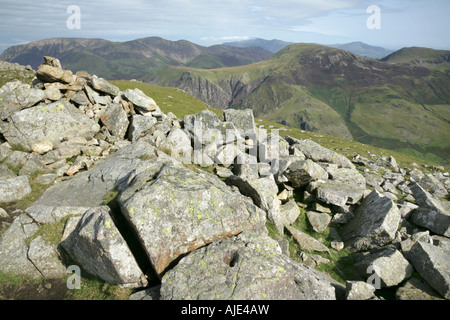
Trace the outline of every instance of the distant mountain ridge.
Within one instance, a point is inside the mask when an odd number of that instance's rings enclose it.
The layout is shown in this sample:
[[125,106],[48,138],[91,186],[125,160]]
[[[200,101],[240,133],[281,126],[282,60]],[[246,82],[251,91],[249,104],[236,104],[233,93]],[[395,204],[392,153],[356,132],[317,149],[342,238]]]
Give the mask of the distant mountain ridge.
[[222,43],[225,45],[229,46],[243,48],[250,47],[259,47],[264,49],[273,53],[276,53],[281,50],[290,45],[294,44],[294,42],[287,42],[280,40],[275,39],[271,40],[267,40],[259,38],[254,38],[252,39],[239,41]]
[[379,59],[383,58],[394,52],[393,50],[386,49],[382,47],[369,45],[365,43],[361,42],[353,42],[351,43],[343,44],[329,45],[329,46],[349,51],[356,54],[366,57],[374,58]]
[[42,62],[42,57],[47,55],[57,57],[69,69],[73,71],[83,70],[88,68],[90,72],[109,79],[123,79],[140,78],[164,66],[171,65],[189,66],[199,68],[213,68],[237,66],[253,63],[269,58],[273,53],[258,47],[241,48],[219,45],[204,47],[185,40],[171,41],[156,37],[150,37],[124,42],[113,42],[101,39],[63,38],[54,38],[37,41],[22,45],[10,47],[0,55],[0,60],[28,65],[37,68]]

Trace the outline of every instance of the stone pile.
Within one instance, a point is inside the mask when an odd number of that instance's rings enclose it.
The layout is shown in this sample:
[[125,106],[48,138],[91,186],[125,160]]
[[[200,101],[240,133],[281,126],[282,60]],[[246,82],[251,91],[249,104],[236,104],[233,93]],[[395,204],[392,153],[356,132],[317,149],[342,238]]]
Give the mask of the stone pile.
[[[32,87],[17,81],[6,84],[0,92],[0,203],[7,205],[21,200],[31,192],[30,181],[51,186],[23,212],[0,211],[0,218],[14,218],[10,225],[4,223],[0,241],[0,272],[25,274],[34,277],[63,278],[66,266],[74,264],[106,282],[129,288],[148,288],[138,293],[140,299],[154,297],[166,299],[376,299],[376,288],[397,288],[397,298],[436,297],[450,299],[450,217],[447,196],[450,185],[449,175],[438,168],[430,168],[432,173],[400,168],[393,157],[385,158],[357,156],[351,160],[310,140],[302,140],[257,128],[251,110],[225,110],[221,118],[208,109],[180,120],[172,113],[164,114],[154,100],[138,89],[121,91],[106,80],[87,73],[64,70],[57,59],[45,56],[45,63],[38,68]],[[346,287],[312,267],[330,261],[323,257],[344,249],[354,252],[354,273],[362,281],[348,281]],[[56,244],[45,241],[38,231],[42,226],[59,222],[66,221],[61,241]],[[282,238],[276,241],[268,236],[267,223],[273,224],[281,236],[285,233],[295,241],[300,249],[295,261],[289,257],[289,246]],[[314,233],[328,236],[330,242],[321,241],[298,229],[295,223],[302,213]],[[419,283],[411,277],[415,271],[425,280]],[[371,285],[374,271],[377,281]]]

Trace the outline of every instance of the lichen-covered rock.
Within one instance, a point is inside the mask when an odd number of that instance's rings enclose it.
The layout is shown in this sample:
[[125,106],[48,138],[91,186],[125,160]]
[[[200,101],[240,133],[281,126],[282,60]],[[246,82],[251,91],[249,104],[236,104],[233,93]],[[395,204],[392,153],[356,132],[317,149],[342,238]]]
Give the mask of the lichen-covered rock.
[[166,300],[190,299],[211,300],[230,300],[234,299],[245,300],[336,300],[336,284],[326,275],[302,264],[297,263],[282,254],[277,242],[265,235],[248,232],[244,232],[240,236],[214,243],[207,247],[198,250],[181,259],[179,263],[162,278],[161,299]]
[[19,81],[14,81],[6,84],[0,88],[0,120],[4,120],[16,112],[20,111],[24,109],[29,108],[44,100],[46,96],[43,90],[32,88],[29,84],[24,84]]
[[355,218],[345,225],[341,231],[342,238],[346,244],[346,247],[350,247],[355,250],[368,250],[385,245],[391,242],[395,237],[399,222],[401,218],[400,212],[394,202],[390,199],[381,195],[378,191],[374,190],[366,197],[356,211]]
[[31,150],[34,145],[42,141],[50,141],[55,145],[59,143],[62,137],[84,137],[90,140],[100,129],[100,125],[87,117],[69,102],[61,100],[47,105],[43,104],[17,112],[10,116],[10,121],[0,125],[0,131],[8,142],[12,145],[16,145],[20,146],[26,150]]
[[374,298],[375,296],[375,290],[376,288],[372,285],[362,281],[346,281],[346,299],[349,300],[369,300]]
[[159,172],[145,171],[137,175],[121,194],[118,199],[124,215],[130,222],[143,245],[150,260],[157,274],[161,275],[174,260],[183,255],[212,242],[238,234],[245,230],[264,228],[265,220],[265,213],[257,207],[247,198],[234,191],[218,178],[205,172],[194,172],[184,167],[165,165]]
[[125,111],[121,106],[116,104],[112,104],[107,107],[105,111],[100,118],[102,122],[108,129],[111,134],[121,139],[124,139],[128,129],[129,124],[128,117]]
[[89,273],[100,278],[109,283],[117,284],[123,287],[131,288],[144,287],[147,283],[147,281],[138,265],[127,244],[112,220],[109,207],[104,206],[97,208],[93,208],[87,211],[80,220],[75,229],[62,243],[63,247],[80,266]]
[[441,212],[430,209],[424,208],[418,208],[412,212],[411,217],[411,221],[417,225],[426,228],[431,231],[438,234],[443,236],[450,237],[450,214],[445,214]]
[[236,128],[239,132],[239,133],[243,138],[248,137],[255,139],[256,137],[256,127],[254,121],[253,111],[251,109],[241,110],[232,109],[228,109],[224,111],[224,115],[225,121],[233,123]]
[[61,263],[61,258],[57,250],[57,246],[55,244],[49,243],[43,240],[42,236],[38,236],[37,238],[33,239],[30,243],[28,250],[28,258],[33,264],[37,268],[44,278],[50,279],[57,278],[64,278],[66,275],[66,269],[62,262]]
[[450,299],[450,250],[442,247],[435,246],[432,244],[420,241],[417,241],[412,247],[406,256],[407,258],[412,264],[417,272],[440,294],[447,299]]
[[2,179],[0,181],[0,202],[8,203],[17,201],[23,198],[31,192],[31,189],[28,178],[27,176],[20,176],[18,177],[14,177]]
[[157,123],[157,119],[151,116],[135,115],[134,114],[131,118],[131,122],[129,126],[128,135],[128,139],[133,142],[139,139],[140,138],[145,136],[150,133],[150,131],[155,124]]

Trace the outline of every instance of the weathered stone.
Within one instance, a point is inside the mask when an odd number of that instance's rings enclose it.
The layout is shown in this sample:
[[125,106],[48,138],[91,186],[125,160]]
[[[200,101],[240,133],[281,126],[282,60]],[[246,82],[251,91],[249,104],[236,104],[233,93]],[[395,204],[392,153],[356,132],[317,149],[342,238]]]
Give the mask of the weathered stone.
[[444,214],[441,212],[425,208],[418,208],[412,212],[411,217],[411,221],[417,225],[428,229],[433,232],[443,236],[450,237],[450,214]]
[[42,141],[37,143],[32,146],[32,151],[38,154],[43,154],[48,152],[52,150],[53,148],[53,143],[50,141]]
[[26,239],[31,236],[39,227],[30,218],[23,214],[16,218],[8,229],[4,232],[2,234],[0,238],[0,273],[21,274],[30,276],[33,278],[38,278],[42,276],[27,256],[27,248]]
[[301,212],[298,206],[295,201],[296,200],[291,200],[285,204],[281,206],[281,215],[283,223],[286,227],[290,225],[296,221]]
[[74,82],[76,78],[70,70],[64,70],[60,68],[52,66],[45,64],[41,64],[38,68],[36,72],[36,77],[43,82],[60,82],[70,84],[68,83]]
[[33,154],[31,154],[26,161],[22,167],[19,172],[19,175],[26,175],[28,176],[33,175],[37,173],[48,173],[52,170],[51,169],[44,165],[42,163],[39,158],[41,158],[37,155]]
[[160,145],[160,147],[169,151],[171,156],[175,158],[180,158],[185,163],[192,163],[192,154],[193,150],[191,146],[191,141],[185,132],[181,129],[177,128],[173,128],[169,133],[167,137]]
[[369,300],[375,297],[375,292],[376,288],[372,285],[362,281],[346,281],[346,300]]
[[322,213],[313,211],[307,211],[306,214],[308,220],[312,227],[315,232],[321,233],[325,231],[331,221],[332,217],[326,213]]
[[161,285],[159,285],[147,289],[136,292],[130,295],[129,300],[160,300],[160,293]]
[[4,203],[14,202],[19,200],[23,198],[31,192],[31,189],[28,178],[27,176],[20,176],[16,177],[8,178],[0,180],[0,202],[6,202]]
[[120,93],[120,89],[117,87],[113,85],[104,79],[103,78],[99,78],[95,75],[94,74],[91,78],[91,82],[92,88],[98,91],[103,92],[110,95],[114,97],[118,95]]
[[402,286],[397,289],[396,294],[396,299],[399,300],[444,300],[431,286],[424,281],[416,278],[411,278]]
[[325,300],[336,299],[337,285],[326,275],[304,265],[295,262],[284,255],[275,240],[263,235],[245,232],[237,237],[214,243],[207,247],[198,250],[181,259],[179,263],[162,278],[161,295],[162,300],[193,299],[256,300],[264,299],[297,300]]
[[418,205],[423,208],[430,209],[445,215],[449,215],[449,211],[446,205],[438,199],[434,197],[417,183],[411,183],[409,186]]
[[38,237],[31,241],[28,250],[28,258],[33,264],[37,268],[44,278],[64,278],[66,275],[66,268],[62,263],[56,245],[47,242],[42,239],[42,236],[38,236]]
[[102,122],[108,129],[111,134],[123,140],[127,132],[129,123],[127,114],[121,105],[113,104],[108,106],[106,110],[100,118]]
[[254,179],[259,177],[258,169],[258,165],[256,156],[251,155],[247,153],[240,153],[236,158],[233,173],[243,179],[248,180]]
[[137,140],[142,137],[147,135],[155,124],[157,123],[157,119],[151,116],[133,115],[131,118],[131,122],[129,126],[128,135],[128,139],[133,142]]
[[27,211],[36,221],[44,223],[56,222],[68,215],[75,214],[84,214],[87,208],[100,206],[103,202],[105,196],[109,191],[114,189],[121,190],[135,174],[154,168],[156,174],[165,163],[174,163],[177,161],[160,151],[156,156],[154,147],[142,141],[138,141],[120,150],[111,156],[102,161],[97,163],[94,167],[86,172],[79,173],[73,178],[59,183],[47,189],[43,194]]
[[128,89],[123,92],[123,96],[134,105],[135,110],[140,113],[148,113],[157,110],[157,105],[155,101],[151,98],[144,94],[141,90],[137,89]]
[[353,202],[353,200],[358,198],[362,196],[361,189],[352,185],[346,184],[340,183],[342,182],[332,180],[322,181],[314,181],[309,184],[306,190],[314,196],[314,200],[322,201],[321,202],[339,207],[343,207],[349,202]]
[[355,218],[343,227],[341,234],[347,246],[357,250],[369,250],[390,243],[395,237],[399,222],[401,217],[398,209],[391,199],[383,196],[375,190],[370,195],[366,197],[356,211]]
[[344,156],[337,153],[333,151],[323,147],[309,139],[305,140],[301,140],[286,136],[285,139],[295,148],[299,149],[307,158],[312,160],[316,162],[325,162],[337,164],[341,168],[349,168],[353,169],[355,168],[351,161]]
[[70,100],[75,103],[79,105],[89,105],[90,103],[90,101],[84,91],[78,91]]
[[17,176],[11,169],[10,170],[6,164],[0,164],[0,181],[4,179],[13,178],[14,178]]
[[220,121],[216,114],[209,110],[204,110],[196,114],[185,116],[184,121],[184,128],[193,134],[194,138],[194,143],[200,147],[203,145],[207,145],[213,142],[216,144],[221,144],[224,142],[224,138],[222,132],[218,127],[220,125]]
[[284,173],[284,174],[292,184],[295,187],[302,187],[307,185],[311,182],[321,179],[322,180],[327,180],[328,176],[327,172],[323,168],[312,161],[308,159],[303,161],[297,161],[290,164],[290,165]]
[[428,190],[431,194],[437,198],[441,198],[445,197],[448,193],[444,185],[435,177],[431,174],[427,173],[418,183],[426,190]]
[[18,145],[27,150],[31,150],[33,145],[42,141],[49,141],[56,145],[62,137],[80,136],[91,139],[100,128],[98,124],[88,118],[79,110],[67,101],[59,101],[48,105],[40,105],[17,112],[10,117],[10,122],[1,124],[0,130],[7,141],[12,145]]
[[293,227],[289,226],[286,227],[291,234],[299,245],[300,249],[308,251],[327,252],[329,253],[329,249],[327,247],[317,240],[308,235]]
[[236,145],[232,144],[226,144],[218,149],[217,152],[215,159],[214,159],[217,164],[220,164],[226,167],[228,167],[234,164],[235,160],[238,155],[242,153],[242,151]]
[[232,109],[228,109],[224,111],[224,115],[225,121],[233,123],[236,128],[239,132],[239,133],[243,138],[248,137],[252,138],[252,139],[256,137],[256,127],[254,121],[253,112],[251,109],[241,110]]
[[31,88],[30,85],[24,84],[19,81],[14,81],[6,84],[0,88],[0,120],[4,120],[16,112],[25,109],[29,108],[44,100],[46,96],[43,90]]
[[182,255],[215,241],[235,235],[245,230],[263,228],[265,221],[265,214],[245,197],[227,187],[224,182],[215,176],[204,172],[196,173],[179,165],[166,165],[159,171],[148,170],[136,175],[133,181],[125,189],[118,198],[123,214],[132,224],[148,255],[157,274],[161,275],[172,262]]
[[414,244],[409,252],[406,256],[412,264],[417,272],[440,294],[446,299],[450,299],[450,251],[434,245],[420,241],[419,241]]
[[103,206],[104,207],[90,209],[83,215],[76,228],[61,244],[74,260],[82,266],[84,270],[95,276],[99,277],[108,283],[117,284],[123,287],[130,288],[142,287],[146,286],[147,282],[134,257],[124,239],[115,225],[112,219],[109,207]]
[[[391,287],[399,284],[413,275],[413,267],[393,245],[390,245],[385,247],[357,255],[356,262],[354,266],[361,276],[365,278],[372,276],[373,272],[379,277],[381,287]],[[370,272],[369,267],[373,267]]]

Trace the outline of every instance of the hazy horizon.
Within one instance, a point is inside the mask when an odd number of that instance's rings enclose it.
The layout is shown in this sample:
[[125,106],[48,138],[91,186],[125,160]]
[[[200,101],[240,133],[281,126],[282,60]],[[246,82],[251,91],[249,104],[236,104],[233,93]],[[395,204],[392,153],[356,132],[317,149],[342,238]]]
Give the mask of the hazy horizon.
[[[391,50],[415,46],[437,49],[450,49],[450,37],[446,34],[450,27],[450,23],[447,16],[450,11],[450,0],[433,0],[429,1],[417,0],[380,0],[376,2],[365,0],[282,0],[277,2],[265,0],[215,0],[205,3],[189,0],[157,0],[101,1],[89,2],[85,0],[77,1],[75,6],[79,9],[78,25],[73,25],[75,11],[69,10],[74,3],[66,0],[55,2],[35,2],[28,0],[3,0],[0,15],[0,53],[11,46],[49,38],[98,38],[119,42],[154,36],[174,41],[179,40],[186,40],[205,46],[254,38],[273,39],[297,43],[317,43],[326,45],[343,44],[359,41],[374,46],[379,46]],[[370,29],[369,23],[379,24]]]

